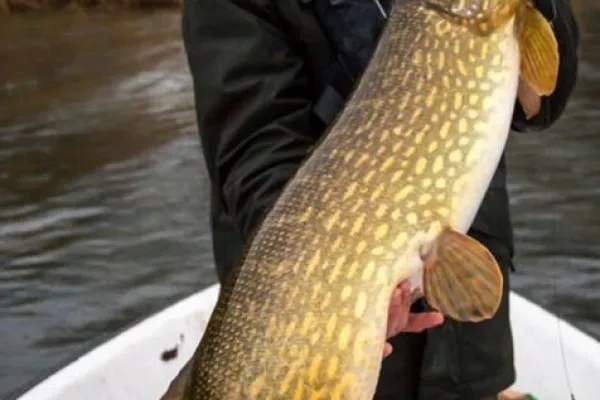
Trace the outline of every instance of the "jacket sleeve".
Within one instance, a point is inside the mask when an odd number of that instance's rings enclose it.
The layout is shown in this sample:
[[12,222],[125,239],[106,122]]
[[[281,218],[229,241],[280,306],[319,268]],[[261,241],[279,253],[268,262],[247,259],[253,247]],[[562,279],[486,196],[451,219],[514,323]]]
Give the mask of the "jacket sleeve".
[[559,66],[557,86],[554,93],[542,99],[542,108],[539,114],[527,121],[521,106],[517,101],[513,118],[513,129],[521,132],[538,130],[543,130],[550,127],[562,115],[576,82],[578,62],[579,29],[571,8],[570,0],[537,0],[537,7],[551,23],[559,46]]
[[[295,51],[291,40],[281,27],[276,14],[270,7],[271,1],[259,0],[238,2],[231,0],[185,0],[182,21],[183,38],[194,85],[197,121],[206,164],[214,190],[220,190],[221,206],[233,220],[245,240],[275,202],[283,187],[296,171],[310,148],[316,143],[320,130],[316,129],[316,121],[311,112],[310,86],[303,58]],[[257,1],[263,1],[265,5],[257,5]]]

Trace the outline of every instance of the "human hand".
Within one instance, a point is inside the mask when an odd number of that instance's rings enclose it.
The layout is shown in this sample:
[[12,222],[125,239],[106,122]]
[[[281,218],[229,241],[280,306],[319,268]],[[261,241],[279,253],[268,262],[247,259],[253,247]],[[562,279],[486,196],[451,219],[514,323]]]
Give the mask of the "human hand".
[[[410,309],[413,302],[413,298],[408,281],[403,281],[397,286],[392,295],[389,308],[387,328],[387,337],[388,339],[400,333],[405,332],[416,333],[441,324],[444,320],[443,314],[436,312],[411,313]],[[384,346],[383,355],[385,359],[393,350],[392,345],[387,341]]]

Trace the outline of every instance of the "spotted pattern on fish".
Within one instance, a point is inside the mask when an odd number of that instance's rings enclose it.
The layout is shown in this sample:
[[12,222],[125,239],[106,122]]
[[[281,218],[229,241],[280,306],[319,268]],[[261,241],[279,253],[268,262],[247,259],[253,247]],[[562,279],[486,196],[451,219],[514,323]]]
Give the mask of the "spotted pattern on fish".
[[[187,397],[194,400],[249,399],[371,399],[376,385],[384,342],[389,299],[396,282],[411,275],[409,265],[423,243],[439,234],[447,225],[466,231],[490,180],[505,140],[516,92],[519,60],[513,20],[484,36],[448,18],[422,0],[405,0],[395,5],[372,60],[351,99],[333,127],[292,179],[256,234],[243,259],[225,285],[195,357]],[[488,9],[504,1],[457,1],[459,8],[474,2]]]

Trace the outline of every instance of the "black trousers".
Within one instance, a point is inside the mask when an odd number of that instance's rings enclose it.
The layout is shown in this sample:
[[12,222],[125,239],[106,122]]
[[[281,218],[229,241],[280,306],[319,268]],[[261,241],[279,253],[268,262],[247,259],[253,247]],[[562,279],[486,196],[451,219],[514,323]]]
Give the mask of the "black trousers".
[[[509,257],[498,254],[494,254],[502,268],[504,277],[504,293],[498,312],[492,319],[478,323],[459,323],[448,319],[440,326],[419,334],[401,334],[391,340],[395,351],[384,360],[375,398],[377,400],[481,400],[495,395],[514,383],[515,379],[513,344],[509,316],[509,275],[512,264]],[[418,303],[414,306],[424,308],[428,307]]]

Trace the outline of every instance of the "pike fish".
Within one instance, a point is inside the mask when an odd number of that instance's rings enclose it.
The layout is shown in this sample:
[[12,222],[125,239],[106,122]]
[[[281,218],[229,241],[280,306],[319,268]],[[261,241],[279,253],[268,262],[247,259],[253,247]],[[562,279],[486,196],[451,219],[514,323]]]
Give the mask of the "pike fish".
[[528,118],[539,112],[541,97],[554,92],[558,71],[558,46],[549,23],[528,0],[403,0],[394,3],[372,58],[343,111],[294,176],[256,232],[243,257],[221,289],[218,301],[196,352],[165,392],[163,399],[210,400],[283,399],[373,399],[382,360],[390,298],[398,282],[409,278],[429,304],[452,319],[475,323],[493,317],[502,297],[503,278],[496,260],[483,245],[466,235],[497,167],[508,137],[515,103],[520,102]]

